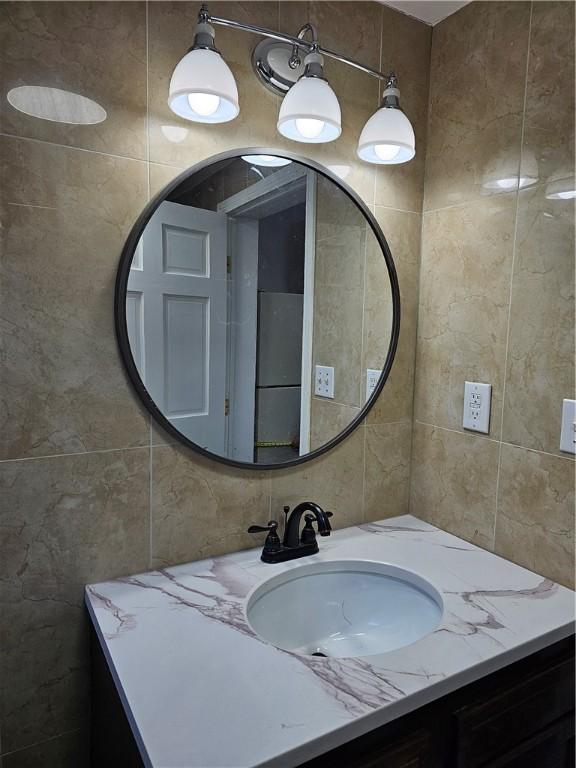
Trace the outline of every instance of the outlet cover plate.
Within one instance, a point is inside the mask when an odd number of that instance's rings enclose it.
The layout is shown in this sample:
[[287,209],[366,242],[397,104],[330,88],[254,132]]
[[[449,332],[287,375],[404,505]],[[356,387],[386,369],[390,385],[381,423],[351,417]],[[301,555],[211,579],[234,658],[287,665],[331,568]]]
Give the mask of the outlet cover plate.
[[464,403],[463,416],[463,428],[486,434],[489,434],[491,402],[491,385],[485,383],[465,381]]
[[576,454],[576,400],[563,399],[561,434],[560,445],[560,450],[567,453]]
[[377,385],[382,373],[382,370],[374,369],[366,369],[366,401],[368,401]]
[[334,397],[334,367],[317,365],[315,367],[315,382],[314,393],[316,396],[333,399]]

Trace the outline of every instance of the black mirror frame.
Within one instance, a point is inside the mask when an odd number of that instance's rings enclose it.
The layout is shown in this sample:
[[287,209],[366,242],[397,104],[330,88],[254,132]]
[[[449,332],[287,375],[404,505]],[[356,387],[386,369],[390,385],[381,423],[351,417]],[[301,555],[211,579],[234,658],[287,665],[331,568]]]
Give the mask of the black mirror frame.
[[[143,404],[162,429],[176,440],[204,457],[233,467],[255,470],[284,469],[296,466],[319,457],[339,444],[361,424],[381,393],[390,373],[397,349],[400,329],[400,293],[396,269],[388,244],[375,218],[366,205],[354,191],[336,175],[318,163],[286,151],[259,147],[248,147],[227,151],[203,160],[180,174],[158,193],[146,206],[138,218],[129,235],[122,251],[116,279],[114,305],[116,335],[121,357],[132,385]],[[274,155],[288,159],[309,168],[330,180],[340,188],[364,214],[383,252],[391,286],[393,312],[390,344],[380,379],[371,396],[355,419],[340,433],[319,448],[293,460],[275,464],[260,464],[236,461],[205,450],[181,434],[160,411],[143,384],[134,361],[129,343],[126,318],[126,294],[132,259],[139,240],[148,222],[157,208],[181,182],[198,172],[217,162],[238,157],[243,155]]]

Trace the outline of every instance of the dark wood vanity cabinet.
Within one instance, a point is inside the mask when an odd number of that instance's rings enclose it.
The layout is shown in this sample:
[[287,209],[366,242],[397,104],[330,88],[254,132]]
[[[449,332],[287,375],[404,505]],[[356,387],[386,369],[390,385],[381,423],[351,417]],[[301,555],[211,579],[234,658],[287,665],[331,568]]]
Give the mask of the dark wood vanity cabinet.
[[[574,698],[575,692],[574,641],[572,637],[489,675],[313,760],[301,764],[301,768],[574,768]],[[92,768],[137,767],[142,765],[103,655],[95,639],[93,659],[93,707]]]
[[574,768],[574,702],[575,690],[574,639],[570,638],[492,674],[326,754],[303,764],[301,768],[422,768]]

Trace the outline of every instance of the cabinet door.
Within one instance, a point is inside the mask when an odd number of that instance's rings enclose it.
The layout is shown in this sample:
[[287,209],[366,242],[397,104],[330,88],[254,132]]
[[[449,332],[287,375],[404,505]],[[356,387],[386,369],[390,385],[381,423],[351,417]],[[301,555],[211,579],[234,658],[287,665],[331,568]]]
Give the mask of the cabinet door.
[[499,758],[489,763],[485,768],[574,768],[574,745],[572,716],[564,719],[531,738]]
[[[455,714],[457,726],[457,768],[483,768],[510,752],[517,745],[522,745],[574,710],[574,659],[567,659],[547,668],[542,669],[527,679],[505,687],[490,697],[478,703],[460,708]],[[548,764],[535,762],[533,768],[543,768]],[[525,762],[521,768],[528,768],[532,763]]]
[[382,750],[366,756],[354,768],[427,768],[431,764],[427,758],[428,754],[428,740],[425,734],[417,734],[416,736],[408,738],[402,743]]
[[339,748],[305,764],[302,768],[377,768],[435,768],[437,763],[432,760],[429,734],[425,731],[420,730],[401,737],[396,737],[389,741],[382,739],[370,739],[369,743],[362,743],[361,739]]

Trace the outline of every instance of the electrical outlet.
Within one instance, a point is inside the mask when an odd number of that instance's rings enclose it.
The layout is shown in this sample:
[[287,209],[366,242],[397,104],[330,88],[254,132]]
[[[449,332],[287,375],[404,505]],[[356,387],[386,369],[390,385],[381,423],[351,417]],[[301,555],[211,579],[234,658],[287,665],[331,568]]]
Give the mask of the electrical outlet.
[[375,369],[367,369],[366,374],[366,401],[369,399],[377,385],[381,375],[383,371]]
[[560,446],[560,451],[576,454],[576,400],[564,399],[563,401]]
[[491,398],[491,385],[482,383],[465,381],[464,405],[463,418],[463,428],[487,434],[489,433]]
[[315,395],[326,398],[334,398],[334,367],[315,365],[315,387],[314,391]]

